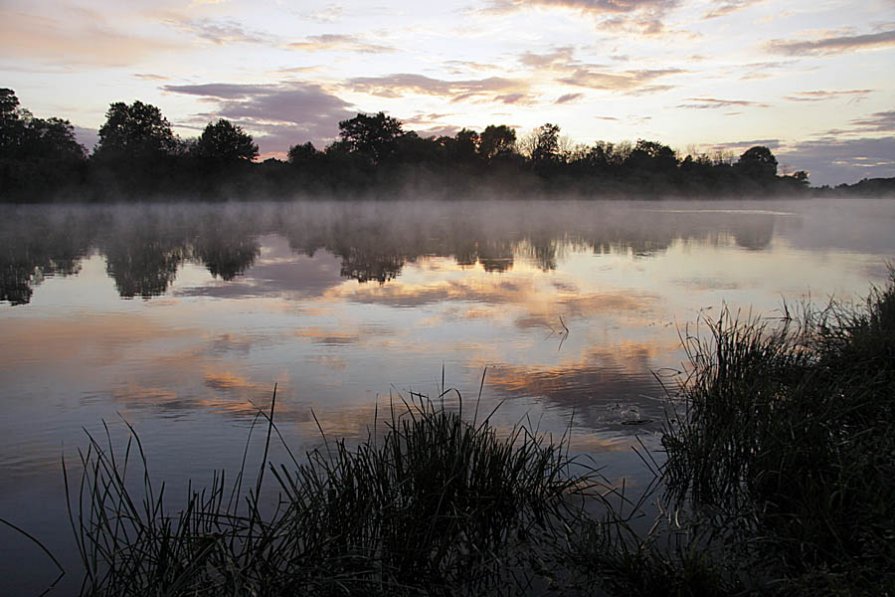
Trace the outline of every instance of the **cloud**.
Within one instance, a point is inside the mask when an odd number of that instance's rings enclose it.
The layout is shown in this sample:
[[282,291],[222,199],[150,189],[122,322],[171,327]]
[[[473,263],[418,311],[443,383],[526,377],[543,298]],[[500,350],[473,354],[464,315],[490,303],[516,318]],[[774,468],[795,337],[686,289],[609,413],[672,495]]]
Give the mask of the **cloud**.
[[326,252],[311,258],[304,256],[293,256],[293,251],[284,240],[278,240],[279,245],[273,246],[274,250],[283,254],[284,258],[268,261],[261,258],[241,276],[226,283],[218,281],[174,291],[177,296],[203,296],[221,298],[251,298],[277,296],[287,297],[291,300],[305,299],[320,296],[343,282],[340,272],[340,260]]
[[491,0],[484,12],[499,13],[515,12],[532,8],[573,10],[594,17],[603,18],[600,25],[606,28],[626,30],[633,29],[643,34],[652,35],[664,32],[663,16],[679,4],[679,0]]
[[51,17],[0,8],[0,54],[9,59],[48,62],[55,65],[112,67],[129,66],[150,58],[157,58],[160,54],[186,51],[189,46],[166,39],[142,36],[132,31],[119,31],[108,23],[103,15],[98,12],[85,9],[66,9]]
[[229,119],[251,131],[263,132],[265,136],[256,139],[264,153],[286,151],[291,144],[310,140],[319,146],[336,137],[339,121],[351,118],[355,114],[350,108],[351,104],[315,85],[301,82],[287,82],[276,84],[233,84],[219,83],[192,85],[166,85],[161,88],[168,92],[196,96],[207,102],[217,104],[216,110],[212,113],[197,115],[198,119],[205,120],[221,117]]
[[409,93],[414,94],[446,97],[455,102],[475,98],[485,98],[510,104],[518,102],[527,95],[528,86],[525,82],[499,77],[471,80],[453,80],[435,79],[422,75],[406,73],[377,77],[362,77],[350,79],[346,85],[353,90],[382,97],[393,98],[401,97]]
[[668,85],[658,85],[653,83],[656,79],[685,72],[677,68],[661,69],[633,70],[614,72],[602,71],[592,67],[583,67],[575,70],[570,76],[558,79],[563,83],[576,86],[616,91],[647,93],[667,90],[674,87]]
[[568,93],[570,94],[565,94],[556,99],[554,103],[559,104],[573,103],[579,100],[584,97],[584,93]]
[[303,17],[312,21],[329,24],[334,23],[342,19],[345,11],[343,6],[334,4],[330,4],[323,8],[312,12],[303,13]]
[[540,54],[529,52],[523,53],[519,58],[520,63],[526,66],[539,69],[546,68],[560,67],[561,68],[576,64],[574,60],[574,48],[570,47],[562,47],[548,53]]
[[622,14],[647,10],[664,11],[677,5],[677,0],[493,0],[490,4],[490,10],[498,12],[506,12],[520,10],[534,6],[546,8],[560,8],[576,10],[593,14]]
[[703,19],[711,19],[725,16],[745,9],[751,6],[762,3],[765,0],[726,0],[728,1],[714,3],[711,10],[703,15]]
[[784,98],[790,101],[805,102],[816,102],[837,99],[843,97],[849,97],[856,101],[861,100],[874,91],[870,89],[859,89],[855,90],[820,90],[797,92]]
[[308,339],[315,343],[329,346],[356,344],[360,342],[361,338],[359,335],[337,330],[328,330],[317,327],[308,327],[296,331],[294,335],[297,337]]
[[178,20],[170,19],[166,21],[177,28],[195,35],[216,45],[221,45],[237,43],[270,43],[273,39],[265,33],[249,31],[236,21],[228,20],[196,19],[190,19]]
[[865,118],[853,120],[852,122],[856,130],[891,133],[895,132],[895,110],[889,111],[877,112]]
[[[517,400],[529,397],[547,401],[552,404],[574,409],[577,424],[593,429],[642,434],[645,430],[657,431],[665,419],[663,402],[655,398],[663,395],[662,384],[650,373],[656,370],[656,357],[663,347],[649,343],[623,343],[615,346],[590,349],[576,361],[552,366],[540,365],[519,366],[510,364],[496,364],[489,368],[487,381],[489,389],[508,399]],[[648,426],[630,426],[630,420],[649,421]]]
[[487,72],[502,71],[503,67],[498,64],[494,64],[472,61],[454,60],[450,60],[443,63],[448,73],[457,75],[464,74],[471,71],[476,72]]
[[165,81],[170,80],[170,77],[165,76],[156,74],[148,73],[135,73],[133,76],[138,79],[150,81]]
[[842,183],[854,183],[864,178],[895,177],[895,136],[880,138],[837,139],[831,137],[799,143],[778,153],[778,160],[790,164],[794,169],[805,170],[809,172],[812,185],[836,185]]
[[90,153],[99,141],[98,130],[75,125],[73,127],[76,141],[85,147]]
[[895,46],[895,29],[877,33],[847,36],[829,34],[819,39],[815,39],[799,41],[781,40],[772,40],[765,46],[768,50],[777,53],[791,55],[833,54],[865,49],[874,49]]
[[325,51],[335,51],[361,53],[378,54],[396,52],[396,48],[367,42],[357,36],[341,34],[322,34],[324,35],[309,36],[303,41],[287,44],[288,49],[312,52]]
[[770,106],[764,103],[746,100],[730,100],[714,98],[688,98],[688,103],[680,104],[676,107],[690,109],[717,109],[739,107],[753,107],[766,108]]
[[791,67],[795,61],[793,60],[782,60],[780,61],[770,61],[749,63],[728,68],[720,72],[724,75],[738,76],[740,80],[755,80],[771,78],[775,73],[783,76],[787,76],[791,74]]

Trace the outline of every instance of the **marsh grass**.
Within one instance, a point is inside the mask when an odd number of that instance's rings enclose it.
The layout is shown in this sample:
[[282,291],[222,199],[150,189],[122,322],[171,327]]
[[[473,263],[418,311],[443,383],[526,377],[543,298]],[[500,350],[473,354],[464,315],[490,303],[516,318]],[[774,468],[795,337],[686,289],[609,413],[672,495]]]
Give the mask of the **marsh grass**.
[[[114,452],[108,432],[103,442],[93,436],[80,456],[83,473],[76,487],[66,475],[70,515],[85,571],[82,595],[481,594],[519,594],[535,583],[550,583],[550,563],[575,511],[568,496],[592,485],[595,476],[579,466],[574,474],[565,436],[556,442],[525,423],[500,434],[487,417],[464,420],[460,394],[455,392],[456,405],[446,405],[447,392],[433,400],[417,393],[391,401],[389,411],[356,447],[326,438],[324,447],[277,465],[267,460],[270,441],[279,433],[274,422],[275,396],[266,419],[265,452],[253,483],[248,483],[245,463],[230,486],[223,472],[215,474],[210,486],[200,490],[189,487],[184,506],[175,515],[163,485],[155,487],[139,437],[133,429],[123,452]],[[261,503],[265,482],[272,483],[279,496],[274,505]]]
[[685,337],[691,372],[679,391],[680,412],[668,423],[663,439],[668,457],[663,477],[671,500],[700,514],[706,525],[720,530],[730,555],[740,561],[753,579],[762,574],[767,587],[787,591],[865,591],[873,587],[895,588],[891,562],[895,561],[895,274],[886,288],[872,290],[864,305],[831,304],[821,312],[806,308],[798,319],[788,317],[773,326],[751,317],[741,320],[726,311],[708,326],[709,334]]

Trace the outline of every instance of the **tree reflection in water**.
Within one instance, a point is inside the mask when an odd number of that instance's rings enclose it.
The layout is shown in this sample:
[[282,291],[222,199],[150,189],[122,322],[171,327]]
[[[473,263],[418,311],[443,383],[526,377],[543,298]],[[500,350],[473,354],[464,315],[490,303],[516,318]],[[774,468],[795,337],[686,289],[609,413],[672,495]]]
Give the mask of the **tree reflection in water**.
[[535,202],[531,201],[459,202],[344,202],[322,201],[293,203],[187,204],[111,206],[5,206],[0,229],[0,299],[14,306],[29,303],[34,289],[46,277],[78,274],[81,260],[97,252],[105,257],[107,271],[122,298],[159,296],[170,288],[184,262],[201,264],[215,277],[229,283],[249,270],[261,253],[260,237],[273,233],[285,237],[294,253],[312,256],[321,248],[339,258],[343,278],[385,284],[399,276],[404,265],[424,256],[452,257],[459,266],[481,265],[487,272],[502,272],[512,269],[517,259],[524,258],[543,271],[554,271],[566,245],[601,253],[619,251],[645,256],[662,252],[678,239],[714,245],[732,242],[755,251],[766,248],[773,239],[775,214],[716,210],[680,212],[633,208],[629,202]]

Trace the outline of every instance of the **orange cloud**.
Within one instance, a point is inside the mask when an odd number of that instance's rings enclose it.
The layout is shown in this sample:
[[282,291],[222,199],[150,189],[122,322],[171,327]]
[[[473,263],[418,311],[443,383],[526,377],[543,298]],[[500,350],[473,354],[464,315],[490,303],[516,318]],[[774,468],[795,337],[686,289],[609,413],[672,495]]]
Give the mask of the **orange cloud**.
[[4,9],[0,9],[0,49],[5,57],[26,60],[46,61],[56,65],[83,65],[109,67],[133,65],[145,59],[157,57],[161,53],[184,52],[190,46],[167,39],[142,36],[133,32],[118,31],[108,24],[100,13],[88,10],[66,11],[61,15],[49,17]]

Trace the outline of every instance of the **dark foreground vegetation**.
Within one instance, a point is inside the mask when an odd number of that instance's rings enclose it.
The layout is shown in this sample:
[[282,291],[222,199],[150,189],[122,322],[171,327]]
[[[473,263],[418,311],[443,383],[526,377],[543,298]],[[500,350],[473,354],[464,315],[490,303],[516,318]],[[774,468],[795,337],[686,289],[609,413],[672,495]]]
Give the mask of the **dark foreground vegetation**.
[[[431,400],[417,394],[396,402],[357,446],[332,440],[301,458],[290,455],[279,465],[267,457],[275,437],[276,390],[266,419],[262,464],[250,478],[244,469],[229,483],[221,472],[207,489],[191,488],[176,514],[162,487],[154,484],[136,434],[123,452],[112,450],[111,441],[92,438],[82,456],[83,476],[66,479],[72,524],[85,571],[82,595],[302,595],[608,594],[612,595],[885,594],[895,591],[895,333],[895,274],[886,288],[873,290],[863,306],[834,305],[777,322],[741,321],[727,313],[683,340],[689,351],[688,375],[671,395],[664,456],[643,454],[646,465],[655,467],[658,483],[644,494],[632,496],[600,479],[598,471],[570,455],[565,437],[556,442],[525,423],[503,432],[491,425],[491,417],[449,391]],[[637,523],[654,516],[654,525]]]
[[[111,104],[99,133],[99,141],[90,153],[76,141],[72,124],[59,118],[40,119],[21,107],[13,90],[0,88],[0,202],[68,200],[87,201],[116,201],[155,199],[293,198],[300,196],[386,196],[408,193],[429,197],[486,196],[496,193],[570,193],[588,196],[743,196],[833,192],[833,188],[810,189],[806,171],[777,175],[778,161],[768,147],[754,146],[738,156],[721,150],[712,155],[695,151],[683,157],[661,142],[645,140],[617,143],[599,141],[590,146],[572,144],[554,124],[546,123],[522,139],[507,125],[490,125],[482,131],[463,129],[453,136],[423,137],[384,113],[360,115],[339,123],[338,139],[322,150],[307,142],[290,147],[287,161],[268,159],[258,164],[258,148],[249,134],[224,118],[209,124],[197,139],[180,139],[157,107],[140,102]],[[835,188],[838,194],[885,195],[895,193],[895,179],[877,179]]]

